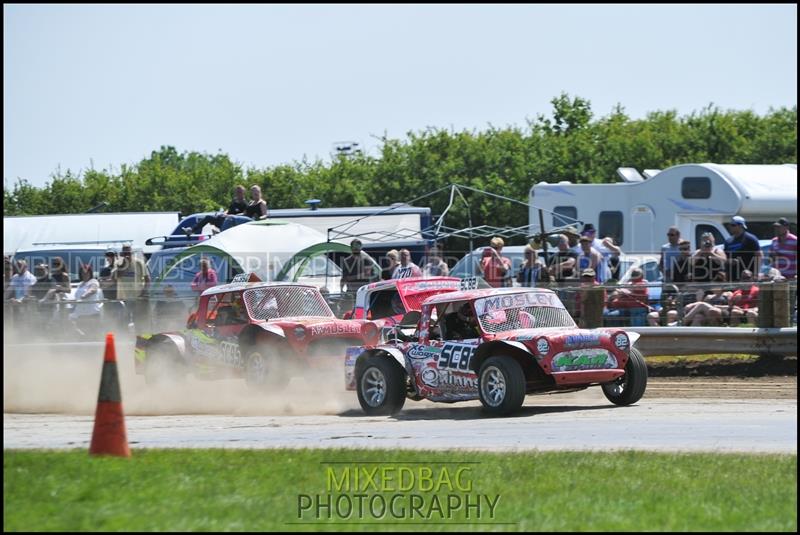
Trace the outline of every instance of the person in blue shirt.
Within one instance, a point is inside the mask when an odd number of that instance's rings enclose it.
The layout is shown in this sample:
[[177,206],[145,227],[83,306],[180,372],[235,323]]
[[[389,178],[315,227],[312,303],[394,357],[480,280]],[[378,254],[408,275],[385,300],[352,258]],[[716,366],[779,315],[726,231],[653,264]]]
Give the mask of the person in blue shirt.
[[740,216],[734,216],[731,220],[729,227],[731,235],[724,243],[724,251],[729,261],[728,268],[728,280],[732,282],[737,282],[741,280],[741,273],[746,270],[756,273],[759,273],[762,260],[762,254],[757,237],[751,233],[747,232],[746,220]]

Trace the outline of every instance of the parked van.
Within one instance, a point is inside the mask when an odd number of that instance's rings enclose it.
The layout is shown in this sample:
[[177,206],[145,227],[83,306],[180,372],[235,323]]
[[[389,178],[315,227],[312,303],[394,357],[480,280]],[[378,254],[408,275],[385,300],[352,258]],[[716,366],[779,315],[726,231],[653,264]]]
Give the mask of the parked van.
[[580,227],[587,222],[596,226],[599,237],[612,236],[625,252],[652,253],[660,251],[660,246],[666,242],[666,231],[671,226],[678,226],[683,238],[691,240],[693,248],[699,247],[700,236],[705,232],[713,233],[719,245],[730,235],[726,225],[735,214],[746,218],[748,230],[761,239],[771,239],[773,235],[773,222],[784,216],[793,221],[792,231],[796,233],[797,201],[797,164],[767,165],[725,165],[706,163],[676,165],[665,170],[645,170],[645,178],[633,168],[618,168],[622,182],[609,184],[537,183],[530,190],[530,226],[532,233],[540,232],[539,209],[544,209],[545,231],[573,224]]

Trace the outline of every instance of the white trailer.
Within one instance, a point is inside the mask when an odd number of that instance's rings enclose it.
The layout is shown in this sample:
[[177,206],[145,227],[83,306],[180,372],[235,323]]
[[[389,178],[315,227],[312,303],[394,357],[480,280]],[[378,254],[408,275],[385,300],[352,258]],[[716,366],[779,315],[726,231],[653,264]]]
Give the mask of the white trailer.
[[77,248],[88,245],[113,246],[119,249],[123,243],[130,243],[134,249],[148,253],[158,250],[160,246],[145,246],[146,239],[155,235],[169,234],[179,221],[179,212],[128,212],[124,213],[92,213],[25,216],[5,216],[3,223],[4,228],[3,247],[4,254],[13,254],[18,251],[58,246],[62,248]]
[[795,225],[797,218],[797,164],[767,165],[725,165],[705,163],[676,165],[665,170],[645,170],[645,178],[632,168],[618,168],[622,182],[607,184],[575,184],[571,182],[537,183],[530,190],[529,211],[531,233],[541,232],[539,210],[543,208],[545,232],[564,225],[594,224],[600,237],[612,236],[627,253],[656,253],[666,240],[666,230],[673,225],[680,229],[682,238],[689,239],[695,248],[703,231],[712,231],[718,244],[730,235],[726,225],[734,215],[744,216],[748,229],[762,239],[773,238],[773,221],[786,216]]

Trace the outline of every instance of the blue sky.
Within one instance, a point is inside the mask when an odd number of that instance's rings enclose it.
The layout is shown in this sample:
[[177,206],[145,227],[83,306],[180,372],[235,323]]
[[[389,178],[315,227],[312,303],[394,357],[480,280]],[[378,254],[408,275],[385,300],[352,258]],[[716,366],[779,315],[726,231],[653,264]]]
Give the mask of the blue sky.
[[56,170],[119,169],[120,164],[135,164],[162,145],[174,145],[179,151],[222,152],[244,165],[264,168],[307,158],[328,160],[337,141],[356,141],[370,154],[377,156],[380,136],[404,140],[407,132],[433,127],[472,130],[526,124],[526,120],[552,111],[550,100],[562,92],[589,99],[596,117],[606,115],[620,102],[631,117],[640,118],[650,111],[673,109],[684,115],[713,103],[722,108],[766,113],[771,108],[797,105],[797,5],[459,5],[244,5],[222,6],[4,5],[4,184],[11,188],[18,177],[41,187]]

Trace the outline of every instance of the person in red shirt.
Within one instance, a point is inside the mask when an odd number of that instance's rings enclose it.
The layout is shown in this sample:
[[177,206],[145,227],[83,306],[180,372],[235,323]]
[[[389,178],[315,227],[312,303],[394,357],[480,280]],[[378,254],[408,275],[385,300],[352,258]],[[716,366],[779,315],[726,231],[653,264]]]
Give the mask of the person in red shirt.
[[[746,289],[740,288],[734,291],[729,299],[730,311],[730,326],[736,326],[740,322],[742,317],[746,316],[748,322],[756,324],[758,316],[758,305],[759,287],[755,284]],[[753,276],[752,272],[748,270],[744,270],[741,274],[741,282],[753,282]]]
[[647,281],[644,279],[642,269],[635,268],[631,271],[630,288],[623,288],[616,290],[609,296],[608,305],[610,309],[649,308],[648,301],[648,292]]
[[496,287],[510,286],[510,275],[512,264],[509,258],[501,256],[501,252],[505,242],[499,237],[493,237],[490,242],[490,247],[484,249],[483,256],[479,265],[481,273],[485,281],[491,286]]
[[634,268],[631,272],[630,287],[615,290],[609,295],[607,303],[608,312],[604,315],[607,317],[617,317],[629,320],[632,326],[643,326],[646,321],[646,317],[651,308],[648,303],[648,290],[647,283],[640,268]]

